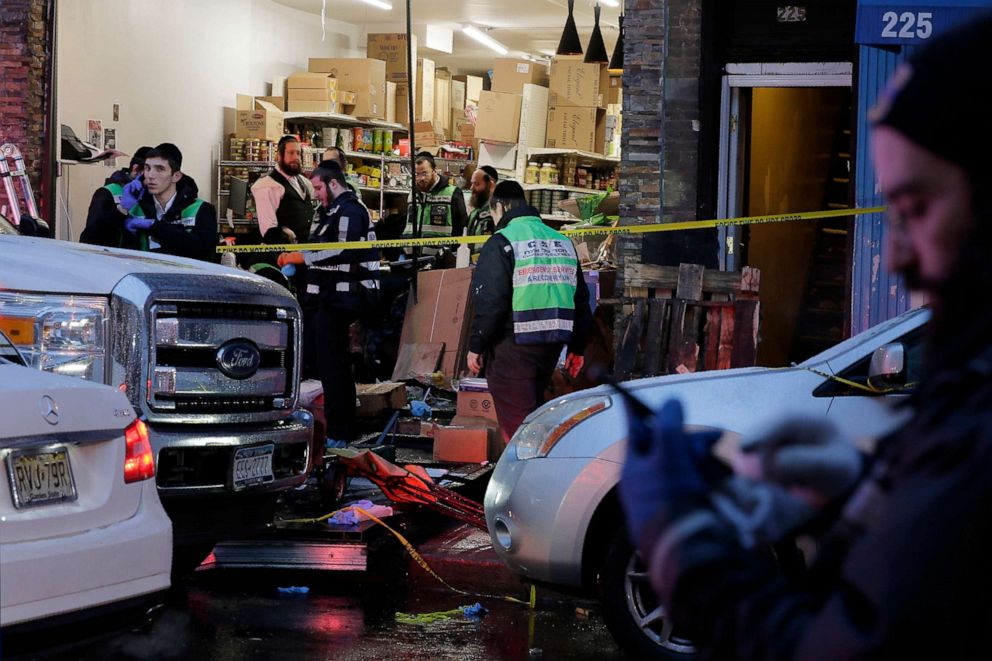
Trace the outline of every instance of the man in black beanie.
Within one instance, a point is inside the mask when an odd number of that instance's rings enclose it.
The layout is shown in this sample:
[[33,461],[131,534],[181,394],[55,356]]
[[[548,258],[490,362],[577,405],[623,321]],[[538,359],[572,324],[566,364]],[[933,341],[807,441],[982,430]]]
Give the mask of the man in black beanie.
[[[647,564],[651,583],[675,629],[695,639],[704,655],[722,659],[985,658],[992,648],[992,375],[992,311],[981,293],[992,287],[992,206],[987,188],[992,181],[992,129],[985,104],[992,95],[992,77],[980,66],[992,61],[992,18],[986,18],[936,38],[897,72],[873,114],[872,148],[878,183],[889,204],[886,247],[888,267],[904,276],[909,286],[926,294],[933,308],[925,373],[909,402],[913,414],[904,426],[879,441],[871,457],[863,457],[816,420],[793,421],[742,447],[756,459],[747,474],[732,475],[705,452],[712,438],[683,428],[681,406],[673,399],[649,420],[631,416],[628,450],[619,491],[629,535]],[[767,549],[801,531],[814,537],[818,551],[808,570],[784,572]],[[747,542],[743,530],[763,542]]]

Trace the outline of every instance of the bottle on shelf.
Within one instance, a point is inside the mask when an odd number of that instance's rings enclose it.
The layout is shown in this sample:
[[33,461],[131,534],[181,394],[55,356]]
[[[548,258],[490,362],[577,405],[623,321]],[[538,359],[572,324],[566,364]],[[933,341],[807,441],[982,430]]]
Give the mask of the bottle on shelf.
[[528,162],[525,172],[525,184],[535,184],[539,183],[539,179],[540,167],[537,162]]
[[[456,268],[464,268],[470,266],[470,259],[471,251],[467,243],[461,243],[456,251]],[[467,229],[463,229],[463,233],[462,236],[467,236]]]

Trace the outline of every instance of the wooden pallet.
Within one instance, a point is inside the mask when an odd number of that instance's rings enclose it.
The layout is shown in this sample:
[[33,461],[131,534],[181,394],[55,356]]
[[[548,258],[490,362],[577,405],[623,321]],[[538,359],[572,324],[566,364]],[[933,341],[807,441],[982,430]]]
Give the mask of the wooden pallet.
[[623,305],[627,316],[623,322],[619,347],[614,366],[614,377],[620,380],[666,374],[749,366],[755,365],[758,333],[760,271],[748,267],[741,272],[723,272],[704,269],[701,265],[685,264],[675,267],[641,264],[633,264],[625,270],[624,281],[629,288],[625,297],[607,302]]

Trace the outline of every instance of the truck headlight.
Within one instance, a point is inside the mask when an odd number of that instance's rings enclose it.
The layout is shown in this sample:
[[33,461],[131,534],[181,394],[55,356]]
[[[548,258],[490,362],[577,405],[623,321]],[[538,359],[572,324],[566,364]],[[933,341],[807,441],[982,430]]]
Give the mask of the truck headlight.
[[59,295],[41,295],[4,291],[0,291],[0,328],[16,346],[28,365],[51,372],[104,383],[107,352],[107,329],[109,314],[108,300],[98,297]]
[[593,395],[561,400],[541,410],[538,414],[526,421],[519,427],[512,440],[516,447],[517,460],[524,460],[546,456],[562,437],[570,430],[582,421],[599,412],[608,409],[611,405],[611,397],[607,395]]

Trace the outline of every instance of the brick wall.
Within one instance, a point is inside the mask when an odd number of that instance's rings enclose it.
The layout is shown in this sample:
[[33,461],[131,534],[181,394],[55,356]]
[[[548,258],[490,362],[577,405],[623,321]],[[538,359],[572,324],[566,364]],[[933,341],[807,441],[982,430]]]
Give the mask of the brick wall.
[[[47,13],[48,0],[0,0],[0,143],[14,143],[24,155],[37,201],[41,204],[44,197],[41,182],[46,154],[44,148],[47,141],[47,83],[50,67],[49,45],[51,38]],[[8,205],[4,190],[0,185],[0,206]],[[41,216],[47,216],[47,209],[41,209]]]

